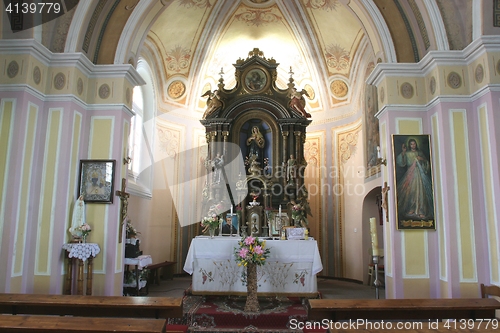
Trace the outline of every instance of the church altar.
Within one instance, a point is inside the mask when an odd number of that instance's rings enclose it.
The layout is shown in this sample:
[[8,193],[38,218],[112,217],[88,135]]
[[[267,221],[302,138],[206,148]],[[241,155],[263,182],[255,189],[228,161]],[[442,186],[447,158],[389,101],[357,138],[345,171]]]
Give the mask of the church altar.
[[[267,240],[266,245],[270,250],[270,255],[263,266],[257,266],[258,286],[258,294],[263,295],[290,294],[303,297],[317,296],[317,281],[316,276],[323,268],[316,240],[310,239],[308,240]],[[238,245],[239,237],[216,237],[212,239],[204,236],[198,236],[192,240],[183,270],[192,275],[192,294],[247,294],[246,284],[242,282],[243,267],[239,267],[235,259],[235,249]]]

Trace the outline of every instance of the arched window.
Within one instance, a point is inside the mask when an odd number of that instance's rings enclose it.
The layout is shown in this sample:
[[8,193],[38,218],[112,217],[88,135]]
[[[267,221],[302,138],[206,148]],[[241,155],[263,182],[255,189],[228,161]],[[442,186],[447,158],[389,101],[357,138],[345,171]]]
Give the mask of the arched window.
[[154,159],[153,156],[153,138],[155,107],[155,102],[154,83],[152,77],[150,68],[146,61],[140,59],[137,66],[137,70],[147,84],[135,87],[133,93],[133,110],[135,114],[131,119],[129,141],[128,149],[131,162],[128,166],[128,188],[132,194],[150,198],[153,195],[151,190]]

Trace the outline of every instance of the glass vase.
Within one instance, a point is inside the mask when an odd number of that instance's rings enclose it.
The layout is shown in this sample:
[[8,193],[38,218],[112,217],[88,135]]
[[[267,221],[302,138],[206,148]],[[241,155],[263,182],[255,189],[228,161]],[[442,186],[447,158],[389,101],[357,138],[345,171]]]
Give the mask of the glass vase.
[[209,228],[209,232],[210,238],[214,238],[215,234],[215,229],[213,228]]

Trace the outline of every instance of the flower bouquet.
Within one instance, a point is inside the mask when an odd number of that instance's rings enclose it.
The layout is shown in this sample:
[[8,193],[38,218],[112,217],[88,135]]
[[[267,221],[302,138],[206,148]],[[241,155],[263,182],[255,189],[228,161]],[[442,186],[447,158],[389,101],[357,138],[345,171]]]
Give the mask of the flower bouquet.
[[139,232],[138,232],[132,224],[130,219],[127,219],[126,230],[126,237],[127,239],[134,238],[139,234],[141,233]]
[[87,223],[85,223],[76,228],[77,231],[81,232],[83,243],[87,242],[86,241],[86,238],[88,235],[92,230],[91,226]]
[[242,266],[246,267],[247,294],[247,298],[245,306],[245,312],[259,312],[259,305],[257,295],[257,265],[264,265],[267,258],[268,258],[270,251],[265,245],[265,241],[261,241],[257,238],[250,236],[244,237],[238,242],[239,247],[235,248],[236,262],[238,262],[238,266]]
[[301,204],[293,204],[291,214],[296,226],[303,226],[301,221],[304,221],[306,225],[308,224],[308,220],[307,219],[305,210],[302,206]]
[[213,237],[215,231],[220,224],[220,219],[219,219],[217,214],[213,213],[208,216],[202,218],[201,225],[204,233],[208,230],[210,234],[211,237]]

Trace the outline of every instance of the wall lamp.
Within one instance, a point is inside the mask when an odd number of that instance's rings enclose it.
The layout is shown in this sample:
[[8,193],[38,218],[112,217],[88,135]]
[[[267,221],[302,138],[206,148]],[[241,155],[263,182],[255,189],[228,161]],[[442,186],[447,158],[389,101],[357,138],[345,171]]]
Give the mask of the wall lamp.
[[380,146],[377,146],[377,164],[382,164],[386,166],[387,166],[387,159],[381,157]]

